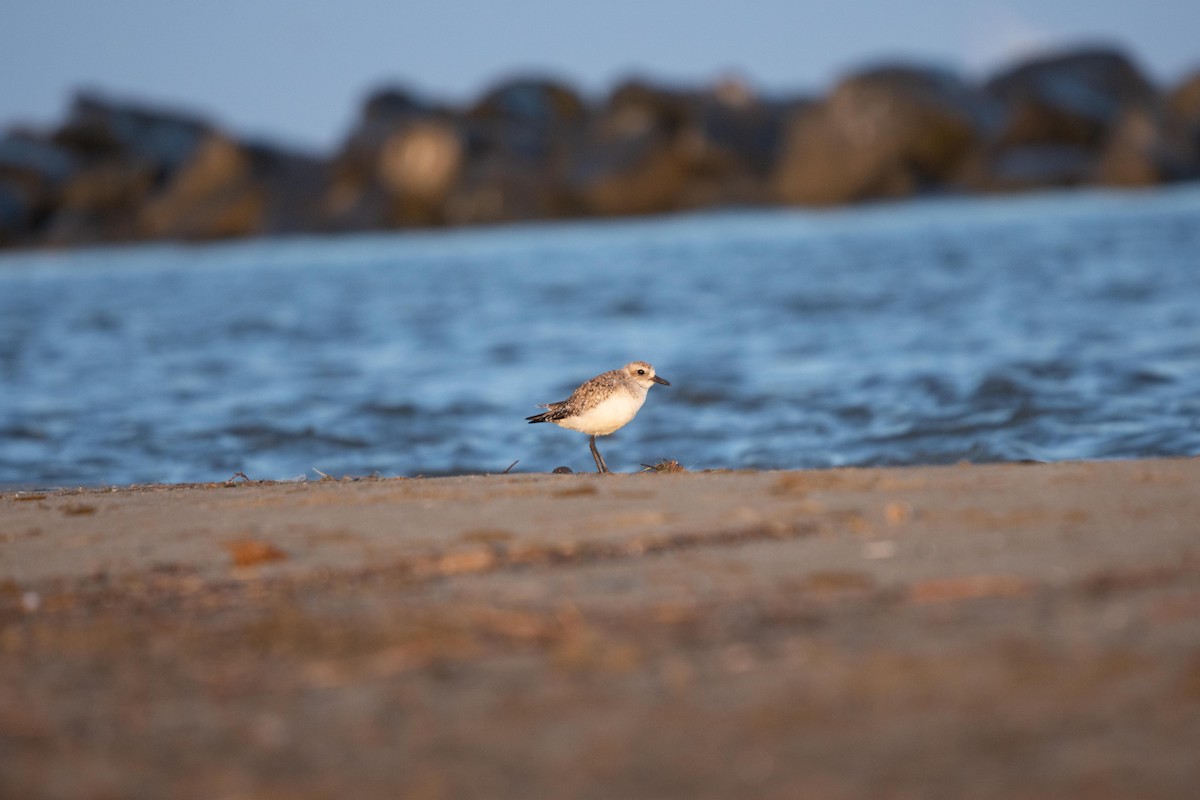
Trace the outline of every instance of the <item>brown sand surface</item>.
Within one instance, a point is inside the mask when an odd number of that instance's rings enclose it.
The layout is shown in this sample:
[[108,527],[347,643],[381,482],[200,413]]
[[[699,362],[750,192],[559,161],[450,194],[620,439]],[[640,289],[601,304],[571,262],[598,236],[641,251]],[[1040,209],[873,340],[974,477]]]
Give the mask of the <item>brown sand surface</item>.
[[0,495],[0,798],[1195,798],[1200,792],[1200,459],[789,472],[480,477],[154,487]]

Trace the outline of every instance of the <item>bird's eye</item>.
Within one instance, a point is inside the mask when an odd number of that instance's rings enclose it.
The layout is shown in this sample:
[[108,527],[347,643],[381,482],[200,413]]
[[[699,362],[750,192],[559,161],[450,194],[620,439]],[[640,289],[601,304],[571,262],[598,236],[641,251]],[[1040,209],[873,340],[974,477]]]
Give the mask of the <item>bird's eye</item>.
[[637,372],[640,375],[645,375],[645,370],[643,369],[638,369]]

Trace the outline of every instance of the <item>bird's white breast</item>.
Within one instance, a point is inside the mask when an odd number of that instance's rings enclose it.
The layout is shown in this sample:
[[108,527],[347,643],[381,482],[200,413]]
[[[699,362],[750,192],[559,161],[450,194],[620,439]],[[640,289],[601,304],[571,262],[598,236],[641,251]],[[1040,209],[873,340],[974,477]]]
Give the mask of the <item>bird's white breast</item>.
[[636,396],[626,391],[617,391],[592,407],[580,413],[554,422],[562,427],[592,435],[607,435],[622,427],[633,419],[645,401],[646,394],[643,390]]

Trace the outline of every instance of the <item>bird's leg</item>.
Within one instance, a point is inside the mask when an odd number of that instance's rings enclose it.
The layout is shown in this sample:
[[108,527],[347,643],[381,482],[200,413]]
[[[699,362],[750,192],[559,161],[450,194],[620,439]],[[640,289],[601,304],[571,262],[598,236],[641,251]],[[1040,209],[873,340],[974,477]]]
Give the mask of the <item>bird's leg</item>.
[[608,473],[609,470],[603,458],[597,449],[595,441],[596,437],[594,435],[590,437],[589,442],[591,451],[594,457],[598,472],[603,473]]

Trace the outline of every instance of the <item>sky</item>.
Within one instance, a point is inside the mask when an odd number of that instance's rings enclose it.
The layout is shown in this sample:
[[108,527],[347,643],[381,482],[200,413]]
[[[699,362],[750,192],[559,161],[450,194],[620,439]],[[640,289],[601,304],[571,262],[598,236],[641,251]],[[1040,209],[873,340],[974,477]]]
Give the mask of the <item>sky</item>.
[[62,120],[74,91],[85,87],[116,99],[142,102],[197,114],[238,135],[316,151],[332,150],[348,132],[367,94],[383,86],[399,86],[438,100],[466,103],[503,78],[528,74],[562,79],[591,97],[600,97],[618,81],[635,76],[680,85],[702,85],[726,76],[739,77],[764,94],[815,93],[827,90],[841,76],[869,64],[899,60],[948,68],[978,78],[1019,58],[1060,48],[1096,44],[1120,47],[1155,81],[1169,86],[1200,67],[1200,3],[1195,0],[926,0],[838,0],[822,3],[777,0],[625,0],[582,3],[557,0],[143,0],[0,0],[0,130],[19,125],[48,128]]

